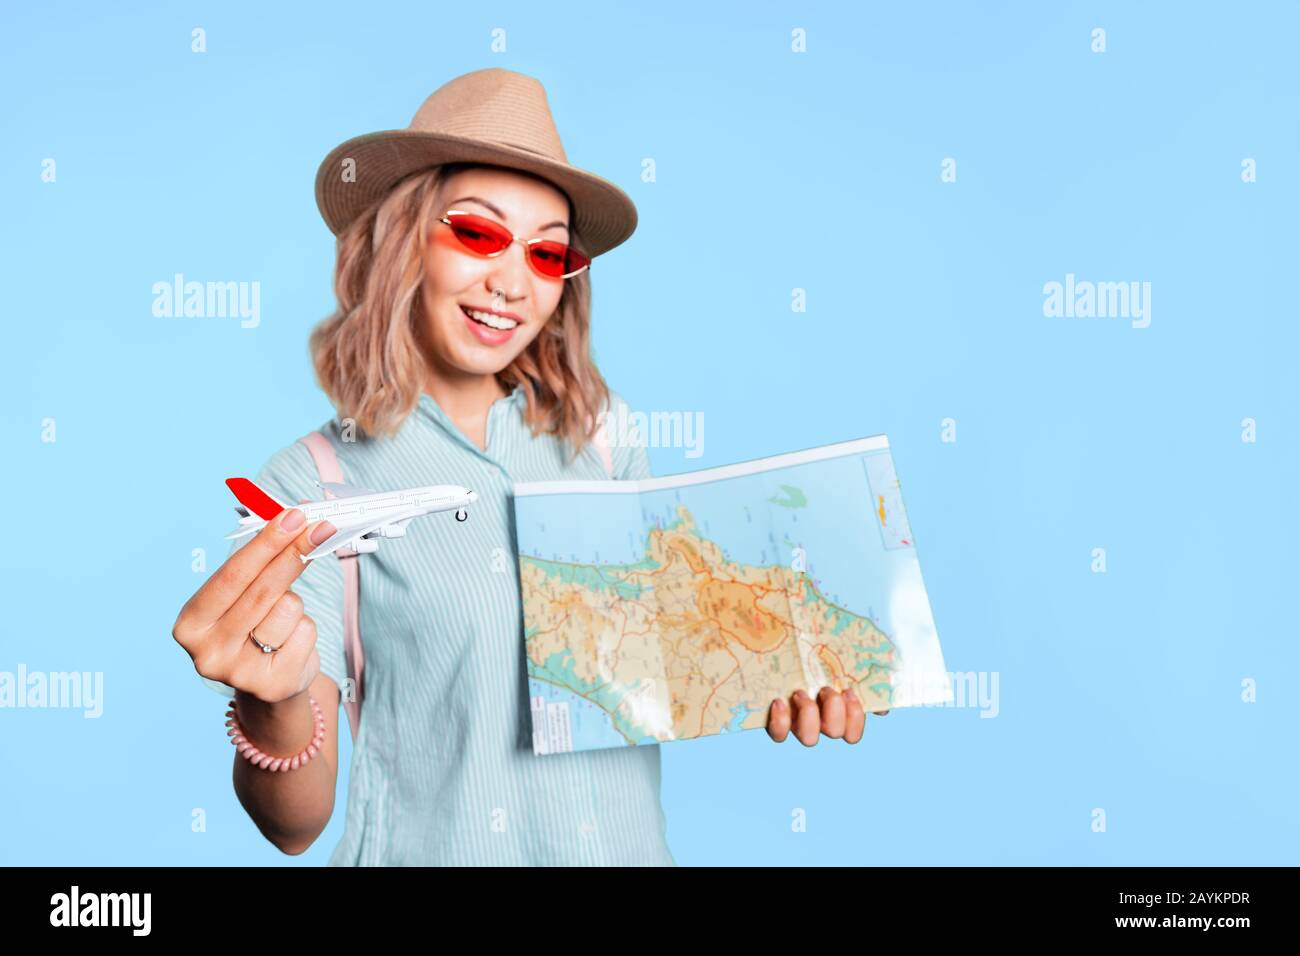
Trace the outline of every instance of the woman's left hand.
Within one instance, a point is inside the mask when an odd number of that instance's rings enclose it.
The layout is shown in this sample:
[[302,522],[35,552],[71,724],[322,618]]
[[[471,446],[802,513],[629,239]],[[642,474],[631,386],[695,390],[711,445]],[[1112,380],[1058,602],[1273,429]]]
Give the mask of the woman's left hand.
[[[777,698],[770,704],[767,731],[772,740],[779,743],[784,741],[792,728],[796,738],[807,747],[818,743],[821,734],[834,738],[841,738],[851,744],[857,743],[863,734],[865,723],[865,712],[855,692],[850,688],[841,693],[828,685],[820,691],[816,700],[811,699],[803,689],[797,690],[789,701]],[[878,716],[884,716],[890,712],[886,710],[872,712]]]

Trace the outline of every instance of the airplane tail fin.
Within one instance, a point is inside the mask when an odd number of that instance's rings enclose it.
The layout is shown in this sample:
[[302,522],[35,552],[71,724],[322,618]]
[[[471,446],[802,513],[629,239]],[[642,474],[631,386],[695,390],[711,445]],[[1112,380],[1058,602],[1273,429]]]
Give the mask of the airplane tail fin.
[[253,481],[242,477],[233,477],[225,480],[227,485],[238,500],[254,514],[266,521],[270,521],[288,506],[279,501],[256,485]]

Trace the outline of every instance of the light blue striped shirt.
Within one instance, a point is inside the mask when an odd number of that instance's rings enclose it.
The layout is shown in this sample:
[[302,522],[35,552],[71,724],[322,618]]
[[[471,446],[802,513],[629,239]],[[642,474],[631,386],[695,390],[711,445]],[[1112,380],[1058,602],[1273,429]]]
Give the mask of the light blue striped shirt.
[[[660,798],[660,751],[657,744],[535,757],[533,751],[511,489],[516,481],[607,478],[599,453],[589,445],[571,466],[563,461],[568,449],[552,435],[533,436],[523,418],[526,399],[518,387],[488,409],[486,452],[472,443],[427,393],[394,437],[345,443],[337,417],[322,428],[338,454],[345,481],[378,490],[456,483],[479,493],[465,523],[441,513],[413,520],[404,538],[382,541],[378,551],[359,556],[360,626],[365,656],[365,693],[360,732],[353,751],[344,835],[329,865],[673,865]],[[311,562],[294,585],[317,627],[321,671],[341,685],[346,675],[342,623],[342,573],[334,556]],[[306,447],[295,441],[272,456],[254,480],[285,502],[320,498],[314,463]],[[612,445],[615,478],[651,477],[644,447]],[[614,411],[626,404],[618,393],[610,393]],[[345,715],[340,714],[339,733],[348,733]]]

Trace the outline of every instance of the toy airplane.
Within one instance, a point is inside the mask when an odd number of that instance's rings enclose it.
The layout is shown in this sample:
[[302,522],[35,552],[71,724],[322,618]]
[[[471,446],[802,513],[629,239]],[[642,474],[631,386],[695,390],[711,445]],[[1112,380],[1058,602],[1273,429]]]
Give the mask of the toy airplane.
[[378,550],[378,538],[397,538],[405,535],[407,525],[412,518],[433,513],[455,510],[456,521],[465,521],[468,516],[466,506],[478,500],[475,492],[459,486],[447,485],[425,486],[390,492],[378,492],[344,483],[317,482],[318,487],[329,496],[325,500],[291,505],[280,502],[247,478],[235,477],[225,481],[241,504],[234,509],[240,516],[239,527],[225,538],[234,539],[256,533],[284,509],[295,506],[304,512],[308,524],[326,518],[337,528],[336,533],[300,559],[305,563],[347,545],[360,554]]

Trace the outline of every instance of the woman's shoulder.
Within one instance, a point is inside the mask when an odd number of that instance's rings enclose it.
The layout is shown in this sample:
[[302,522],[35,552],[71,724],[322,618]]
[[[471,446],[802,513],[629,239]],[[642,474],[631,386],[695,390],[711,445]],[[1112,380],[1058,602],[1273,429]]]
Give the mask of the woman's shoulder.
[[609,401],[603,416],[603,434],[612,456],[614,478],[627,480],[646,479],[652,477],[644,439],[643,416],[634,411],[624,396],[613,388],[608,388]]
[[322,497],[317,482],[320,476],[315,456],[304,439],[313,434],[318,434],[324,441],[323,452],[337,458],[346,475],[346,460],[349,442],[337,419],[331,419],[315,430],[307,432],[276,450],[267,458],[254,479],[256,484],[282,500],[294,503],[305,500],[316,500]]
[[608,388],[608,401],[603,411],[604,420],[607,431],[611,432],[617,427],[626,428],[633,419],[634,412],[631,405],[620,392],[612,388]]

